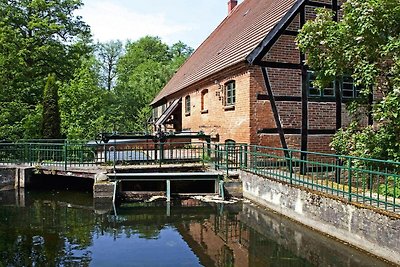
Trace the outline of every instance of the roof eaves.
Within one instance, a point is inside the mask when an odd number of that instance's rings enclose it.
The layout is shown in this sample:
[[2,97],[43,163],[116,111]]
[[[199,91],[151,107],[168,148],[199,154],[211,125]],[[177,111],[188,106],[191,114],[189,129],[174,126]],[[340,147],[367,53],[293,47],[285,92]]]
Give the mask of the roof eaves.
[[279,37],[291,22],[297,14],[301,7],[305,5],[306,0],[298,0],[289,10],[283,17],[272,29],[260,43],[246,58],[247,62],[251,65],[257,65],[261,60],[264,56],[270,49]]

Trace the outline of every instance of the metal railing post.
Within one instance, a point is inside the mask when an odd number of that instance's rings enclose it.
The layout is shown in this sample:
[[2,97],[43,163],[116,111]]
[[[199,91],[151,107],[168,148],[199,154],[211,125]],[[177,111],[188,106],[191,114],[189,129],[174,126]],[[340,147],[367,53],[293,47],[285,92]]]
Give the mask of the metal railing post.
[[228,178],[229,175],[229,160],[228,147],[229,146],[225,145],[225,152],[226,156],[225,154],[226,164],[226,174]]
[[160,142],[159,150],[160,154],[160,158],[159,165],[161,168],[162,162],[164,159],[164,143],[162,143]]
[[214,147],[215,164],[213,165],[215,165],[215,169],[218,170],[219,168],[219,149],[217,143]]
[[64,143],[64,171],[67,171],[67,166],[68,150],[68,144],[66,143]]
[[31,143],[29,143],[28,146],[28,160],[27,158],[28,161],[30,166],[32,166],[32,161],[31,154],[32,150],[31,152],[32,148]]
[[352,170],[351,171],[352,166],[352,162],[350,158],[348,158],[347,171],[348,169],[348,199],[350,203],[352,200]]
[[291,151],[288,152],[289,160],[289,172],[290,184],[294,183],[293,182],[293,171],[294,173],[293,166],[293,152]]
[[239,148],[239,169],[242,169],[243,165],[243,145],[240,145]]

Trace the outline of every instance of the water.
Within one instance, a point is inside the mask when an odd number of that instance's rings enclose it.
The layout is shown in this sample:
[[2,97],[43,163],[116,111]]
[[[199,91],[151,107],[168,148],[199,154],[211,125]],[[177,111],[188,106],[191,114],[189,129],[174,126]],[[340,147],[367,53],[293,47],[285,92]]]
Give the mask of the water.
[[205,204],[191,199],[173,202],[169,207],[165,202],[128,204],[118,207],[116,217],[113,210],[94,207],[91,193],[60,191],[52,191],[48,193],[31,191],[19,194],[14,192],[0,192],[0,266],[232,266],[353,266],[385,266],[385,263],[351,248],[311,231],[276,214],[268,212],[250,203],[241,203],[233,205],[219,205]]

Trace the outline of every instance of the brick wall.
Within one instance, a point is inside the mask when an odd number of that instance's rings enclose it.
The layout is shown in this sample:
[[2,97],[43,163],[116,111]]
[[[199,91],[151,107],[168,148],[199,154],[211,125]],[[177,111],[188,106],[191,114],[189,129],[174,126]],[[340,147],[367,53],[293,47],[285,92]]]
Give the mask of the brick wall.
[[[251,116],[252,134],[252,143],[267,146],[281,146],[280,140],[278,134],[256,133],[262,129],[272,129],[277,127],[274,118],[271,113],[271,105],[269,100],[252,100]],[[301,71],[295,69],[273,68],[266,68],[274,96],[280,96],[301,97]],[[314,130],[332,130],[336,128],[336,106],[335,102],[322,102],[309,99],[308,108],[308,128]],[[300,56],[299,51],[295,43],[295,36],[283,35],[276,42],[268,53],[264,56],[263,60],[266,61],[284,63],[292,63],[296,64],[300,63]],[[301,118],[302,114],[300,101],[276,101],[280,122],[284,129],[301,129]],[[327,152],[331,152],[329,145],[333,135],[308,135],[308,150],[312,151]],[[257,95],[257,93],[267,94],[263,85],[264,81],[260,70],[252,69],[252,77],[253,85],[251,88],[251,95]],[[285,134],[285,138],[289,148],[300,149],[301,138],[300,134]],[[342,127],[346,127],[349,123],[350,119],[346,110],[346,105],[342,103]],[[297,31],[299,28],[299,15],[297,15],[286,30]],[[306,7],[306,19],[313,19],[315,16],[315,7]],[[331,0],[319,0],[316,2],[331,4]]]
[[[224,73],[220,73],[218,79],[193,87],[189,90],[181,95],[182,99],[182,126],[183,130],[198,131],[202,131],[214,137],[218,134],[220,143],[228,139],[232,139],[238,142],[250,143],[250,117],[249,113],[250,105],[249,100],[250,76],[248,70],[243,69],[234,74]],[[224,84],[230,80],[235,80],[236,102],[233,108],[226,108],[224,100]],[[185,113],[185,102],[184,100],[186,96],[190,96],[190,114]],[[202,97],[204,105],[202,110]],[[206,94],[202,93],[207,90]]]
[[[257,100],[257,94],[267,94],[260,67],[242,64],[216,74],[208,79],[188,88],[171,97],[182,97],[182,129],[193,131],[202,131],[213,136],[219,135],[221,142],[230,139],[241,142],[276,147],[282,147],[277,133],[267,134],[258,132],[263,129],[276,129],[276,124],[269,100]],[[301,71],[297,69],[267,68],[268,75],[274,96],[301,97]],[[308,125],[311,130],[332,130],[336,128],[336,102],[324,102],[310,99],[308,105]],[[282,35],[262,60],[283,63],[300,64],[300,54],[295,42],[295,37],[290,35]],[[277,101],[276,103],[282,128],[290,129],[301,129],[301,101]],[[309,151],[331,152],[329,144],[333,135],[308,135],[308,147]],[[234,109],[226,109],[224,103],[223,87],[226,82],[234,79],[236,83],[236,103]],[[300,149],[301,134],[286,134],[285,138],[289,148]],[[342,126],[347,126],[350,120],[344,104],[342,104]],[[299,16],[298,14],[286,30],[296,31],[299,29]],[[315,18],[315,7],[306,7],[306,18]],[[190,114],[185,114],[185,96],[190,96],[191,101]],[[331,0],[317,0],[318,2],[331,4]],[[203,100],[205,107],[200,106]]]

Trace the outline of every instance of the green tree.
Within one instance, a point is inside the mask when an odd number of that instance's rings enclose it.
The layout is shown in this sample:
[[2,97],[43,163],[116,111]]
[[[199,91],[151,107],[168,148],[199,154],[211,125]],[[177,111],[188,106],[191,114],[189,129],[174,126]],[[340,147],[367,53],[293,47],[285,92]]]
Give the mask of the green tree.
[[117,40],[118,41],[112,41],[105,43],[98,43],[96,47],[96,51],[97,57],[101,64],[101,81],[103,86],[109,90],[113,88],[115,84],[117,75],[117,63],[119,59],[123,52],[123,45],[121,41]]
[[48,76],[47,82],[44,90],[43,103],[42,131],[42,137],[46,139],[60,139],[61,137],[60,130],[60,126],[61,122],[58,101],[58,86],[56,80],[56,78],[54,74]]
[[351,0],[343,4],[343,19],[338,22],[332,20],[333,13],[324,9],[320,9],[315,20],[306,23],[297,39],[300,49],[307,54],[307,63],[313,70],[317,71],[317,79],[316,84],[321,87],[335,79],[340,79],[343,75],[351,74],[356,84],[363,87],[362,93],[364,101],[359,100],[348,106],[350,112],[354,115],[365,110],[366,97],[371,93],[378,97],[374,98],[373,112],[374,126],[362,127],[359,116],[354,116],[354,121],[351,126],[338,132],[332,143],[333,148],[339,153],[359,156],[385,159],[400,160],[400,9],[399,0]]
[[170,47],[162,42],[158,37],[145,36],[137,41],[126,44],[126,53],[119,60],[117,69],[118,73],[117,84],[114,91],[115,95],[115,101],[112,108],[115,120],[116,130],[121,131],[147,131],[147,121],[151,114],[151,109],[148,105],[156,95],[165,85],[175,72],[186,59],[191,54],[193,50],[182,42],[175,44]]
[[[21,0],[17,1],[11,0],[0,0],[0,82],[1,86],[0,97],[0,104],[8,108],[0,110],[0,116],[4,118],[0,123],[0,139],[15,139],[23,137],[29,137],[29,133],[34,133],[35,129],[25,129],[32,126],[32,122],[38,116],[31,116],[30,113],[39,111],[42,100],[44,87],[49,73],[55,73],[58,81],[65,82],[71,78],[76,68],[80,66],[81,59],[90,52],[90,28],[78,17],[73,13],[82,6],[81,0]],[[12,114],[6,111],[15,106],[20,106],[19,112]]]
[[60,91],[60,104],[62,123],[62,133],[70,139],[94,139],[99,132],[104,131],[107,126],[112,125],[109,120],[113,119],[108,117],[109,102],[112,93],[102,89],[99,85],[99,63],[93,58],[84,61],[80,69],[76,70],[74,77],[70,83],[64,85]]

